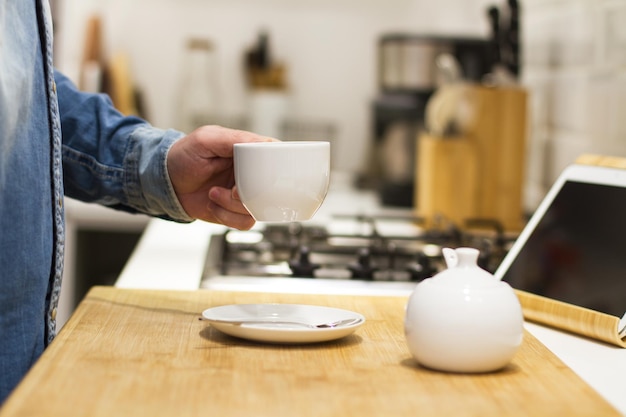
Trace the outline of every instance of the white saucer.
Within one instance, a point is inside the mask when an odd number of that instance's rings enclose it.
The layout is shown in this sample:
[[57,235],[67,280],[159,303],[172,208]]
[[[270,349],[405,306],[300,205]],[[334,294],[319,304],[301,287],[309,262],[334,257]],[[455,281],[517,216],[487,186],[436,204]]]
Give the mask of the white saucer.
[[[308,343],[328,341],[338,339],[351,334],[365,322],[365,318],[361,314],[347,310],[322,306],[291,304],[237,304],[216,307],[205,310],[202,314],[204,319],[210,322],[212,326],[224,333],[233,336],[250,340],[274,343]],[[306,324],[313,325],[334,322],[353,318],[355,321],[348,324],[325,328],[306,328]],[[251,323],[245,323],[248,319]]]

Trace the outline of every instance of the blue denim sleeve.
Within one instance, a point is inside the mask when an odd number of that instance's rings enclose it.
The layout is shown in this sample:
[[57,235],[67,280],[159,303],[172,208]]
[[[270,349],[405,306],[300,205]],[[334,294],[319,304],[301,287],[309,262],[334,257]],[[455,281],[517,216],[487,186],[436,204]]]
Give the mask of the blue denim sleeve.
[[132,212],[139,212],[158,217],[184,222],[192,221],[180,204],[176,196],[167,171],[166,158],[171,145],[184,134],[177,131],[157,129],[138,117],[123,115],[116,110],[107,95],[85,93],[78,90],[69,79],[57,71],[55,75],[60,113],[63,145],[62,150],[65,195],[84,201],[97,203],[121,210]]

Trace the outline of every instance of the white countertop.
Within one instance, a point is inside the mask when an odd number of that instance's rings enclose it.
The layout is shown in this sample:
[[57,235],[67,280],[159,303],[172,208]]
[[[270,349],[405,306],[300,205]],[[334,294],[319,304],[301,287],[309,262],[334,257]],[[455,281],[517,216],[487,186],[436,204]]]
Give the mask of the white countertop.
[[[205,257],[211,234],[225,230],[222,226],[198,222],[190,224],[181,224],[155,219],[150,222],[136,249],[116,283],[117,287],[128,288],[171,289],[194,290],[199,288]],[[624,415],[626,415],[626,397],[622,383],[626,374],[626,350],[552,329],[532,323],[525,323],[526,328],[609,402]],[[367,284],[344,281],[321,285],[314,280],[303,283],[299,280],[286,279],[275,285],[261,286],[251,281],[245,286],[245,290],[255,291],[324,292],[353,294],[372,293]],[[330,195],[315,219],[321,219],[328,214],[324,207],[369,207],[373,196],[355,195],[343,192]],[[405,286],[397,287],[392,283],[377,294],[407,296],[411,293]],[[229,285],[228,280],[216,280],[215,289],[243,290],[242,286]]]

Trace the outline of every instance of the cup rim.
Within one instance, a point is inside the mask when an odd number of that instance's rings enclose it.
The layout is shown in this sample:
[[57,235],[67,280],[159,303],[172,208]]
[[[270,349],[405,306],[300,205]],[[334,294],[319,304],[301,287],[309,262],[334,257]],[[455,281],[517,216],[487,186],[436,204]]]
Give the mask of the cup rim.
[[285,146],[320,145],[330,145],[330,141],[273,141],[269,142],[245,142],[235,143],[233,147],[255,147],[278,146]]

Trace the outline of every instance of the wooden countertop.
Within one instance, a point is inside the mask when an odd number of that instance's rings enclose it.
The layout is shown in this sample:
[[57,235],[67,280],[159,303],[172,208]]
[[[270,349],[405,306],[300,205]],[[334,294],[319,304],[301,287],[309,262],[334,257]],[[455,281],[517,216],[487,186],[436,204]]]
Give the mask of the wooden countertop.
[[[403,334],[405,297],[391,297],[196,291],[133,290],[107,287],[94,287],[55,340],[0,411],[0,416],[206,416],[440,416],[528,416],[533,415],[604,416],[620,415],[607,402],[529,333],[525,334],[524,343],[511,364],[502,372],[479,375],[466,375],[439,373],[420,367],[410,355]],[[268,345],[233,338],[222,334],[200,319],[202,310],[219,304],[275,302],[326,305],[361,312],[368,320],[356,333],[338,341],[308,345]]]

